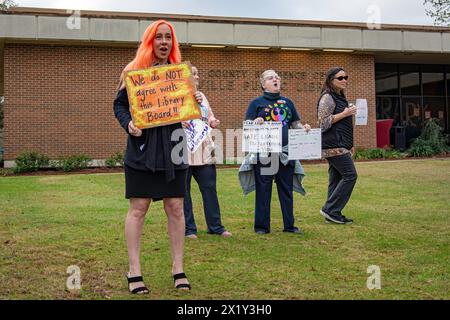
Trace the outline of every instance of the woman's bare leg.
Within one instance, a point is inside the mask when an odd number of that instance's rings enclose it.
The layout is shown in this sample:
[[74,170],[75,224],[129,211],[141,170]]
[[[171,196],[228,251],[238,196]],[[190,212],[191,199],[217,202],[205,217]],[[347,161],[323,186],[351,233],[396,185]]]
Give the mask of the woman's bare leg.
[[[172,268],[172,274],[176,274],[184,272],[183,268],[184,246],[185,222],[184,218],[183,205],[183,198],[163,198],[164,206],[168,219],[168,230],[171,248],[172,259],[173,263]],[[179,279],[175,281],[175,286],[179,284],[188,283],[187,279]]]
[[[140,241],[145,217],[152,199],[142,198],[131,198],[129,210],[125,222],[125,234],[127,243],[129,260],[129,277],[141,276],[140,255]],[[141,282],[130,283],[130,289],[132,290],[145,285]]]

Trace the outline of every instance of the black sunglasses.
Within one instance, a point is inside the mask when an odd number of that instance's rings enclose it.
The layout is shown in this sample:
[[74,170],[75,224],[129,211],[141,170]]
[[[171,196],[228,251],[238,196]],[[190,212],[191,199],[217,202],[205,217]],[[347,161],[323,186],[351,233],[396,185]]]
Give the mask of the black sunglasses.
[[348,76],[341,76],[333,78],[336,79],[340,81],[345,80],[343,79],[348,80]]

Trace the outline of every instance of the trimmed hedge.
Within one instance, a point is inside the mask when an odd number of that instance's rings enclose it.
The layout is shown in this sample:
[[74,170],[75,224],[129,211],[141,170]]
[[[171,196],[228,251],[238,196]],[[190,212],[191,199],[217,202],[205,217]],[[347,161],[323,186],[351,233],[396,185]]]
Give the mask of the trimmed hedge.
[[38,170],[49,166],[50,161],[48,157],[37,152],[24,152],[18,156],[15,160],[16,166],[13,170],[14,173],[33,172]]
[[65,157],[63,157],[58,160],[52,161],[52,167],[56,168],[57,170],[61,170],[66,172],[75,171],[83,169],[85,169],[88,167],[89,163],[92,159],[89,156],[81,154],[83,155],[76,155]]

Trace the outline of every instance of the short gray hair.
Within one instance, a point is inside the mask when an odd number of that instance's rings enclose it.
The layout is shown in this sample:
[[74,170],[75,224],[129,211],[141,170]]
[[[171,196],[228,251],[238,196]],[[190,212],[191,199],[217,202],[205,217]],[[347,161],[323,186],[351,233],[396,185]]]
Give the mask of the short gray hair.
[[278,75],[279,74],[275,73],[277,72],[271,69],[268,69],[261,73],[259,79],[260,85],[262,89],[263,90],[264,90],[263,83],[264,85],[265,77],[266,77],[268,73],[274,73]]

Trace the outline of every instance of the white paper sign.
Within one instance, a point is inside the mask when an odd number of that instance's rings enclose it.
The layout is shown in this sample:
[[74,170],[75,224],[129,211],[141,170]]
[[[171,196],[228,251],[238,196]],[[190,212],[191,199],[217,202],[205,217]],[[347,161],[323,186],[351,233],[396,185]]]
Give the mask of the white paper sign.
[[242,149],[243,152],[261,153],[278,152],[282,152],[282,122],[276,122],[266,121],[261,124],[254,124],[254,122],[250,120],[243,122]]
[[184,129],[187,137],[187,148],[190,153],[194,153],[206,138],[212,129],[208,124],[203,121],[199,119],[195,119],[187,121],[189,124],[189,128]]
[[321,129],[320,128],[316,129],[312,129],[308,132],[303,129],[289,129],[288,158],[290,160],[306,160],[319,159],[322,157],[321,138]]
[[356,99],[356,104],[357,110],[355,118],[355,125],[367,125],[368,112],[367,101],[366,99]]

